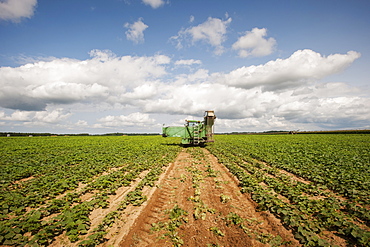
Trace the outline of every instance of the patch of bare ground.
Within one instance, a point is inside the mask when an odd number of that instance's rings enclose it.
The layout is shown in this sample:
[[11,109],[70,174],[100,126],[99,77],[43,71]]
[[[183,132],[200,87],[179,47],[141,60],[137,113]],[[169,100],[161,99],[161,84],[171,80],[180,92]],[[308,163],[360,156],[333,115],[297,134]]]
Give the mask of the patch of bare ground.
[[14,182],[14,184],[20,184],[24,182],[28,181],[35,178],[35,176],[29,176],[31,177],[24,178]]
[[[109,206],[106,208],[97,208],[92,211],[89,216],[91,224],[90,225],[90,230],[85,237],[86,238],[91,232],[94,229],[99,225],[107,214],[117,209],[121,201],[123,201],[126,196],[129,192],[134,190],[135,188],[146,175],[150,171],[146,170],[139,175],[137,179],[136,179],[127,187],[124,186],[117,189],[114,195],[109,196],[108,203],[109,201]],[[57,247],[62,246],[74,247],[79,245],[78,242],[74,243],[70,242],[64,233],[56,238],[56,240],[49,246],[53,246]],[[82,201],[90,200],[94,195],[94,193],[87,193],[81,196]],[[109,173],[105,173],[105,175],[107,174]],[[113,169],[116,170],[118,169]]]
[[108,213],[117,209],[119,205],[120,202],[124,200],[125,197],[129,192],[134,190],[135,188],[139,183],[146,175],[149,171],[148,169],[140,174],[138,178],[131,183],[129,187],[122,187],[117,190],[115,194],[116,195],[111,195],[108,200],[109,204],[109,208],[98,208],[92,211],[89,217],[91,220],[91,224],[90,229],[94,229],[102,220]]
[[120,219],[116,221],[114,225],[110,228],[108,234],[107,232],[106,238],[109,240],[100,246],[119,246],[121,241],[122,241],[132,228],[135,222],[141,215],[145,214],[149,204],[153,202],[150,198],[156,197],[159,191],[161,191],[162,185],[165,181],[169,174],[172,170],[174,166],[174,163],[170,163],[166,168],[164,172],[160,175],[159,180],[155,182],[155,186],[151,187],[145,187],[142,192],[147,198],[149,199],[140,206],[135,206],[129,205],[124,211],[124,213]]
[[249,196],[240,192],[237,179],[205,149],[197,148],[188,148],[181,152],[174,163],[164,176],[152,196],[131,227],[123,229],[128,234],[121,234],[122,238],[120,246],[246,246],[300,246],[291,233],[283,227],[280,221],[269,213],[256,211],[256,205]]
[[28,185],[26,185],[27,182],[32,180],[36,178],[35,176],[31,176],[29,177],[23,178],[16,181],[11,182],[9,185],[8,189],[10,190],[14,190],[19,189]]
[[[78,185],[78,187],[72,190],[69,190],[55,197],[55,199],[62,199],[69,193],[75,193],[79,194],[84,188],[88,186],[88,185],[89,184],[80,182]],[[82,202],[90,200],[94,195],[94,193],[92,192],[85,192],[87,193],[82,193],[80,194],[80,198]],[[113,168],[109,170],[111,172],[105,172],[99,175],[95,176],[94,177],[92,181],[94,181],[99,177],[102,175],[106,175],[112,172],[122,169],[124,167],[120,167],[116,168]],[[44,223],[45,222],[51,219],[59,214],[60,213],[55,213],[57,214],[52,214],[48,216],[43,218]],[[34,209],[32,208],[27,208],[27,212],[29,212]],[[48,205],[44,205],[36,209],[39,209],[47,206]]]
[[[134,190],[135,188],[146,175],[150,171],[146,170],[139,174],[138,178],[135,179],[129,186],[125,187],[125,186],[121,187],[116,190],[115,195],[110,195],[108,201],[110,205],[106,208],[97,208],[92,211],[89,216],[91,224],[90,225],[90,231],[83,237],[86,238],[90,234],[93,229],[99,225],[107,214],[117,209],[121,201],[123,201],[125,197],[129,192]],[[49,246],[59,247],[60,246],[65,246],[72,247],[79,246],[79,242],[73,243],[70,242],[65,234],[63,234],[55,238],[55,240]],[[91,199],[95,195],[93,190],[93,192],[85,193],[80,197],[82,201],[87,201]],[[111,172],[119,170],[121,168],[110,169],[110,172],[106,172],[101,175],[106,175]],[[82,188],[78,188],[75,192],[82,190],[86,185],[83,186],[78,186]],[[56,215],[52,215],[53,217]]]
[[[27,207],[26,210],[27,213],[32,211],[33,210],[38,210],[42,208],[45,208],[49,202],[53,199],[58,199],[56,200],[62,199],[69,193],[77,193],[77,194],[83,191],[83,189],[89,185],[90,184],[86,183],[79,182],[77,188],[72,189],[68,190],[61,194],[56,196],[55,198],[52,198],[46,201],[45,200],[45,204],[37,208]],[[103,175],[107,175],[111,173],[119,170],[125,167],[123,166],[119,167],[115,167],[110,169],[109,170],[97,175],[92,178],[92,182],[96,180],[98,178]],[[94,193],[86,192],[88,193],[81,193],[81,194],[80,198],[82,202],[88,200],[94,196]],[[33,176],[19,180],[14,183],[15,184],[21,185],[27,181],[37,178]],[[53,214],[48,216],[43,219],[44,221],[48,220],[56,215],[57,214]]]
[[[283,180],[291,186],[297,186],[297,184],[302,183],[306,185],[310,185],[318,191],[321,195],[317,195],[310,193],[302,192],[302,196],[306,196],[309,200],[322,200],[329,197],[333,197],[337,199],[342,202],[346,201],[348,199],[328,189],[324,189],[316,187],[312,182],[282,169],[274,168],[263,161],[259,161],[251,158],[253,164],[258,164],[259,169],[265,172],[265,175],[271,178],[279,179],[278,178],[283,176]],[[321,236],[327,239],[330,243],[334,243],[338,246],[347,246],[346,240],[336,235],[336,232],[324,231]],[[355,220],[349,218],[347,219],[361,228],[368,231],[369,227],[360,220],[359,219]],[[272,190],[276,197],[286,203],[290,204],[291,202],[289,199],[282,195],[276,193]],[[263,182],[258,183],[264,188],[267,189],[268,185]],[[269,173],[270,169],[274,169],[274,173]],[[249,163],[246,160],[245,163]],[[344,216],[346,213],[344,210]]]
[[[64,193],[57,196],[56,199],[60,199],[67,195],[69,193],[80,193],[87,185],[88,187],[88,183],[84,183],[80,182],[78,185],[78,187],[73,190],[71,190],[64,192]],[[108,169],[110,170],[105,171],[102,173],[97,175],[92,178],[92,182],[93,182],[98,178],[102,176],[108,175],[113,172],[117,171],[124,168],[126,166],[122,166],[120,167],[115,167]],[[83,193],[81,196],[81,200],[84,201],[85,201],[91,198],[94,194],[92,193]]]

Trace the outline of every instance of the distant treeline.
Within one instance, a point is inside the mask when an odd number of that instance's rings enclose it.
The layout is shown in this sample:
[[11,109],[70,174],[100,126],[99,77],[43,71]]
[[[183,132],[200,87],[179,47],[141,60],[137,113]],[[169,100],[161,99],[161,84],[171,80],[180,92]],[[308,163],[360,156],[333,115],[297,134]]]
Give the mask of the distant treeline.
[[0,136],[2,137],[11,136],[50,136],[54,134],[48,133],[25,133],[9,132],[0,132]]
[[370,134],[370,130],[335,130],[331,131],[302,131],[296,133],[298,134]]
[[161,135],[158,133],[107,133],[105,134],[101,134],[101,136],[127,136],[125,135],[130,136],[146,136]]
[[216,133],[216,135],[264,135],[262,134],[269,135],[289,134],[370,134],[370,130],[328,130],[326,131],[275,131],[255,132],[241,132],[221,133]]
[[[254,132],[237,132],[219,133],[215,133],[215,135],[268,135],[291,134],[370,134],[370,130],[333,130],[331,131],[276,131]],[[64,134],[42,133],[37,133],[5,132],[0,132],[0,137],[16,137],[16,136],[20,137],[49,136],[150,136],[161,135],[158,133],[122,133],[118,132],[114,133],[96,134],[81,133],[77,134]]]
[[81,133],[77,134],[63,134],[43,133],[32,133],[4,132],[0,132],[0,137],[16,137],[14,136],[21,137],[27,137],[46,136],[129,136],[148,135],[159,135],[159,133],[116,133],[96,134]]

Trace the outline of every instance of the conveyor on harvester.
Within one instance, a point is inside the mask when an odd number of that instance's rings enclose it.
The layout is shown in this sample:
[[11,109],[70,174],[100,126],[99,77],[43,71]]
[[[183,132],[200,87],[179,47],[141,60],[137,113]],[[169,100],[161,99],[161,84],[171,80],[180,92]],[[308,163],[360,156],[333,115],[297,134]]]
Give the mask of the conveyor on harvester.
[[162,137],[181,137],[182,139],[181,143],[185,145],[204,145],[208,142],[214,142],[213,135],[214,132],[213,129],[214,122],[216,118],[214,111],[205,111],[204,117],[204,121],[190,120],[185,120],[185,126],[170,126],[162,128]]

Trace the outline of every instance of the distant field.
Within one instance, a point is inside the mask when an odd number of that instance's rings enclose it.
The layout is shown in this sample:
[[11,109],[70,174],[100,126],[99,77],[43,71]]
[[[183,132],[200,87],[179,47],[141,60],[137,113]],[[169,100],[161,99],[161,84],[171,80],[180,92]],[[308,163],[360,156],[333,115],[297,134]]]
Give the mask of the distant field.
[[[0,245],[12,245],[55,246],[63,244],[70,246],[96,246],[116,238],[117,243],[124,240],[124,236],[119,234],[127,217],[141,207],[145,208],[145,203],[157,189],[178,179],[174,190],[179,189],[181,184],[187,182],[193,196],[171,206],[188,217],[182,221],[184,230],[189,220],[203,220],[207,217],[216,217],[212,206],[225,213],[224,217],[213,219],[221,224],[211,228],[215,236],[209,239],[209,244],[226,244],[233,239],[222,231],[231,234],[229,217],[233,211],[226,215],[226,209],[230,210],[236,200],[226,194],[226,188],[237,188],[258,204],[256,210],[269,212],[279,219],[286,230],[291,230],[296,243],[291,242],[291,246],[370,246],[370,134],[345,134],[339,135],[323,134],[297,135],[217,135],[214,142],[204,148],[196,147],[184,148],[180,146],[178,138],[163,138],[159,136],[69,137],[0,137],[0,187]],[[247,231],[245,227],[258,227],[247,220],[239,218],[239,223],[232,223],[236,234],[240,229],[246,233],[245,238],[272,246],[288,245],[289,235],[279,239],[278,232],[269,233],[259,228],[253,232]],[[208,200],[204,196],[214,193],[203,189],[202,184],[214,184],[221,195],[218,206],[199,204]],[[178,246],[187,243],[186,232],[181,232],[184,240],[169,238],[174,232],[169,233],[164,222],[160,229],[173,245]],[[223,181],[219,175],[223,165],[239,180],[235,187],[227,186],[233,180]],[[183,161],[178,168],[172,166],[180,154],[188,158],[189,162]],[[170,168],[178,173],[163,181],[158,178],[169,176],[166,171]],[[191,210],[205,210],[202,218]],[[218,163],[207,161],[216,156]],[[184,205],[189,202],[202,207]],[[198,193],[195,185],[200,186]]]

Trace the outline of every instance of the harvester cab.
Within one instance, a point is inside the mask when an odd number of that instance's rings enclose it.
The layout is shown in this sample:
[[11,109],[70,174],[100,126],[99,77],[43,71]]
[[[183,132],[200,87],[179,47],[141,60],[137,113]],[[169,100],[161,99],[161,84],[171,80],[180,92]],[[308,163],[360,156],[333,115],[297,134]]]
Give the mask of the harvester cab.
[[182,139],[181,143],[185,145],[199,145],[203,146],[208,142],[214,142],[213,135],[214,131],[213,128],[214,122],[216,118],[214,111],[205,111],[204,117],[204,121],[190,120],[185,120],[185,126],[171,126],[162,128],[162,137],[181,137]]

